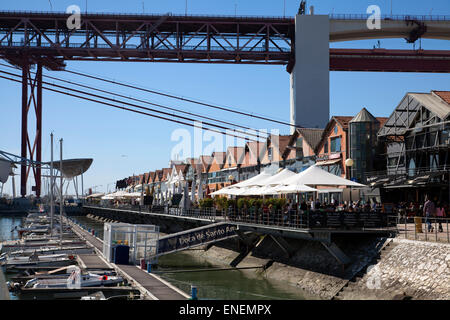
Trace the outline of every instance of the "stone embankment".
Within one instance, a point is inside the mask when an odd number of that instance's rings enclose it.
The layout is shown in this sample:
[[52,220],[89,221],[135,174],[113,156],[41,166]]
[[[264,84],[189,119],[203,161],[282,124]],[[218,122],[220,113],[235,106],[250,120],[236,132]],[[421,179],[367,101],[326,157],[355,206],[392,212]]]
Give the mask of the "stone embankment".
[[392,247],[386,255],[376,264],[369,268],[365,275],[355,282],[351,284],[341,292],[338,299],[397,299],[446,300],[450,299],[450,244],[425,242],[401,239],[394,239]]

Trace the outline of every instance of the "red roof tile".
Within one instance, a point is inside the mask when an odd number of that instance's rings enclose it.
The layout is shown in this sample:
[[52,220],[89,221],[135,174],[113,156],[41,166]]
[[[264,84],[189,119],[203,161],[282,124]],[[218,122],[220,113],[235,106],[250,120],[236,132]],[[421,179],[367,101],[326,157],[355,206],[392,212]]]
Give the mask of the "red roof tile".
[[434,93],[438,96],[444,101],[449,104],[450,104],[450,91],[431,91]]

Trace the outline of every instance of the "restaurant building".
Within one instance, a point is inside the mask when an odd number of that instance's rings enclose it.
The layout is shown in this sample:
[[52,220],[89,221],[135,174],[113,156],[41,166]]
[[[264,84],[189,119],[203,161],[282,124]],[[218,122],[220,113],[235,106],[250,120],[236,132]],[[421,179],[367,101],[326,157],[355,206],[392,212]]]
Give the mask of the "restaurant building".
[[316,147],[315,154],[317,155],[316,160],[316,164],[325,170],[329,172],[347,179],[350,177],[349,173],[345,164],[345,160],[349,157],[348,138],[348,130],[349,122],[355,117],[351,116],[333,116],[323,131],[320,141]]
[[372,187],[381,189],[382,197],[385,202],[411,201],[423,203],[427,194],[437,201],[450,202],[450,158],[449,154],[450,144],[450,91],[432,91],[428,93],[407,93],[400,102],[385,124],[378,133],[378,139],[386,144],[385,162],[387,167],[385,171],[377,172],[367,172],[367,179]]

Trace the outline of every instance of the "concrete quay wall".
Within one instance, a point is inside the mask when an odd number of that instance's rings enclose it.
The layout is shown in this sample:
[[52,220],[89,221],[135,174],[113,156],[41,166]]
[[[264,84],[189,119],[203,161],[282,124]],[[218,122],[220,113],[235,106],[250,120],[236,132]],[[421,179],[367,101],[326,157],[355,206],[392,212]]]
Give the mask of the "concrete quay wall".
[[[320,242],[288,238],[283,238],[284,248],[280,247],[280,242],[268,235],[262,238],[256,246],[250,249],[238,238],[226,240],[203,248],[205,250],[188,250],[177,254],[186,254],[208,261],[214,265],[244,267],[265,266],[265,268],[244,270],[248,273],[257,273],[273,281],[283,281],[287,285],[297,287],[310,299],[333,299],[337,294],[339,299],[397,299],[402,296],[414,299],[450,299],[450,280],[449,276],[450,260],[450,245],[398,239],[382,238],[369,235],[349,235],[335,236],[332,241],[350,258],[351,263],[344,268],[325,248]],[[163,232],[172,233],[187,227],[180,224],[166,222]],[[121,221],[119,215],[109,216],[102,221]],[[392,241],[388,250],[380,255],[382,246],[386,245],[386,241]],[[90,213],[89,217],[96,216]]]

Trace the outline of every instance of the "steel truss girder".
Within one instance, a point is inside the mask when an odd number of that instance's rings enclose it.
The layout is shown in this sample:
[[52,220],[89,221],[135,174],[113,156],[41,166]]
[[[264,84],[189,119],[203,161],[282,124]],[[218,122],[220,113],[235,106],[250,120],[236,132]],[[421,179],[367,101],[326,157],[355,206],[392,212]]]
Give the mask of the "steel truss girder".
[[227,54],[225,59],[240,62],[241,54],[269,63],[273,60],[278,60],[284,63],[290,59],[293,44],[294,26],[291,19],[233,19],[200,17],[202,18],[186,17],[155,16],[135,18],[100,15],[86,15],[81,17],[80,29],[68,30],[66,24],[68,16],[63,14],[43,15],[6,15],[0,13],[0,44],[2,49],[27,49],[37,54],[36,50],[49,49],[45,52],[68,60],[74,57],[98,59],[104,57],[125,60],[131,58],[151,59],[166,58],[164,51],[168,51],[174,56],[168,57],[172,61],[182,61],[191,58],[198,59],[199,54],[203,56],[201,60],[223,59],[218,54]]

